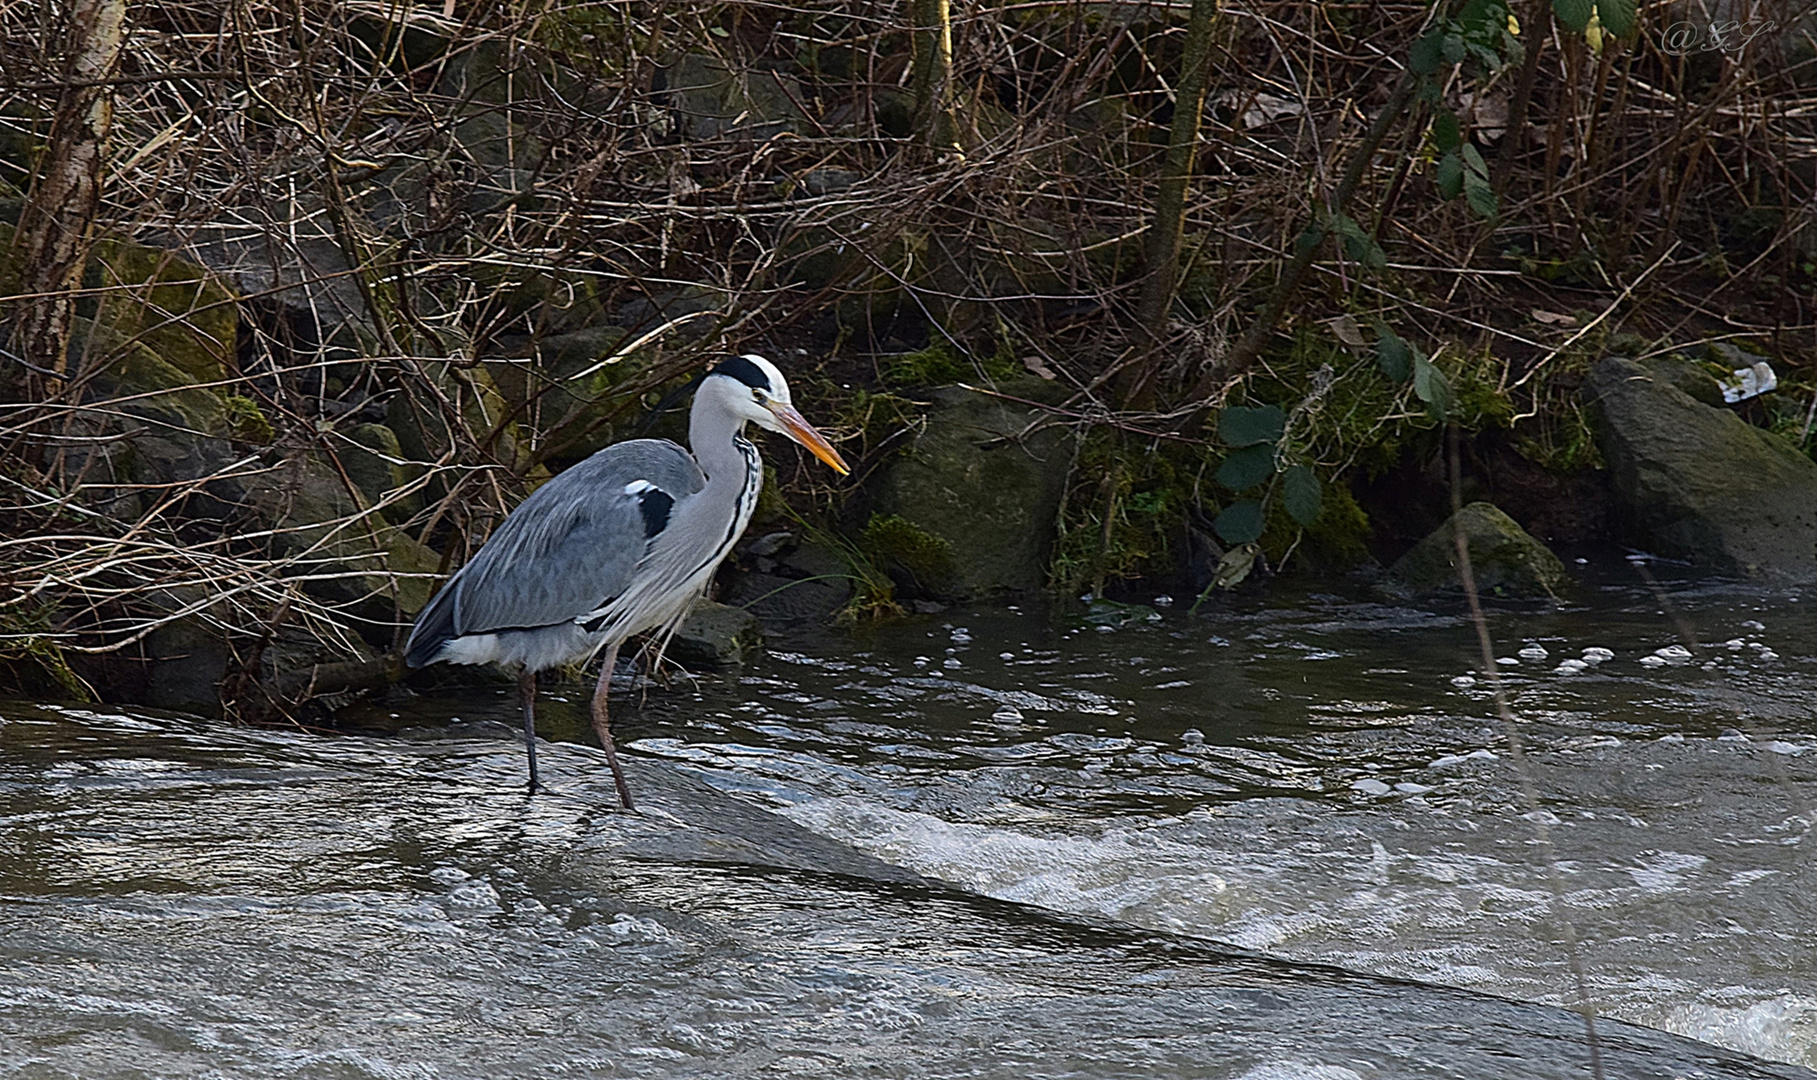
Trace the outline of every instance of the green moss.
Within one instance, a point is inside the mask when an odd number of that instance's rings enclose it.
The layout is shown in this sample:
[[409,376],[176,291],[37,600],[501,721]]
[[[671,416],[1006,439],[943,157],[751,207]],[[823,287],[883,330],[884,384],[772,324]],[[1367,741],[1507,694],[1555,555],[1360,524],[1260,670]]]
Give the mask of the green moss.
[[260,445],[269,445],[275,440],[276,434],[272,424],[255,401],[242,395],[230,394],[223,398],[227,434],[231,438]]
[[91,258],[91,270],[98,270],[98,285],[107,289],[95,318],[116,340],[136,342],[198,382],[222,381],[237,344],[238,312],[234,298],[212,273],[169,252],[109,237],[96,242]]
[[1059,532],[1050,569],[1050,584],[1063,595],[1101,590],[1105,582],[1128,579],[1171,568],[1174,540],[1180,536],[1201,476],[1206,475],[1212,456],[1206,448],[1173,441],[1130,448],[1114,429],[1099,428],[1089,433],[1075,465],[1073,485],[1062,508]]
[[1297,556],[1314,569],[1341,571],[1350,569],[1364,562],[1369,556],[1368,541],[1372,525],[1367,514],[1354,498],[1347,485],[1340,481],[1324,483],[1321,513],[1312,525],[1305,528]]
[[996,380],[1007,380],[1023,374],[1013,354],[1010,342],[1000,341],[997,350],[989,356],[980,356],[976,361],[965,357],[951,343],[939,342],[921,350],[892,357],[883,373],[885,380],[893,385],[913,387],[937,386],[978,380],[981,376]]
[[860,535],[859,550],[876,565],[906,575],[918,588],[931,593],[942,593],[948,590],[955,576],[951,545],[944,539],[925,531],[906,519],[896,515],[873,515]]

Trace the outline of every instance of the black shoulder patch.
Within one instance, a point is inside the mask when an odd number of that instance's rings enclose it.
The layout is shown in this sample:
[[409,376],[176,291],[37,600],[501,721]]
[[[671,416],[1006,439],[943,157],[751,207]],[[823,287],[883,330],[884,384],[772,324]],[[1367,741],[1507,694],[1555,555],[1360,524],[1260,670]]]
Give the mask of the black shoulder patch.
[[735,356],[722,361],[709,374],[728,376],[752,388],[769,392],[773,390],[766,374],[754,363],[743,356]]
[[668,524],[672,508],[675,500],[672,496],[658,488],[651,486],[638,495],[639,507],[643,520],[646,540],[652,538],[662,531]]

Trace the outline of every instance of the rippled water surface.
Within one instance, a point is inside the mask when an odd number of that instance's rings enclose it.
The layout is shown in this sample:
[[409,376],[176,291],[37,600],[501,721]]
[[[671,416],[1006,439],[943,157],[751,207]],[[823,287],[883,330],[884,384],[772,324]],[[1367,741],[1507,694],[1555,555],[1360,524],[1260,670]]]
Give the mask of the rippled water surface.
[[525,798],[508,688],[400,706],[401,735],[317,737],[118,710],[0,704],[0,1077],[970,1076],[1315,1078],[1592,1076],[1581,1007],[1595,1010],[1601,1066],[1609,1077],[1817,1076],[1817,905],[1807,846],[1817,811],[1817,598],[1687,584],[1661,595],[1619,578],[1562,610],[1493,612],[1492,626],[1527,755],[1518,768],[1486,682],[1472,679],[1475,633],[1459,615],[1314,594],[1188,616],[1176,606],[1112,629],[1027,612],[958,611],[889,626],[783,640],[746,672],[624,696],[617,722],[644,812],[618,813],[597,751],[561,742],[543,751],[548,794]]

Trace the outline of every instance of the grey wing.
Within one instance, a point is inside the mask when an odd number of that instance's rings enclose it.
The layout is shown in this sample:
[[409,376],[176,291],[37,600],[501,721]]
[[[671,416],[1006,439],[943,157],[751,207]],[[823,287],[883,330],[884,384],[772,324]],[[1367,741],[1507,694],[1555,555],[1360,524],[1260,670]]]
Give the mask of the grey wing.
[[505,519],[475,557],[449,581],[419,616],[407,649],[407,662],[414,667],[432,663],[444,642],[463,635],[558,625],[594,610],[626,588],[651,539],[666,527],[672,505],[705,486],[698,464],[679,446],[669,441],[642,439],[611,445],[545,483]]

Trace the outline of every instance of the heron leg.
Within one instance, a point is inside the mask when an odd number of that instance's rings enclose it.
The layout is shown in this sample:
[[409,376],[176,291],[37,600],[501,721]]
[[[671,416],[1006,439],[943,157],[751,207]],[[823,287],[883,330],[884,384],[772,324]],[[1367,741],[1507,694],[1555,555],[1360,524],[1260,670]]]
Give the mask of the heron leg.
[[538,776],[534,719],[534,708],[537,689],[536,672],[526,667],[520,673],[518,679],[518,693],[528,759],[528,793],[534,795],[538,789]]
[[634,809],[634,804],[624,775],[617,757],[609,727],[607,704],[611,680],[618,656],[619,644],[615,642],[607,646],[601,671],[591,705],[591,715],[593,726],[607,757],[622,806],[627,810]]

